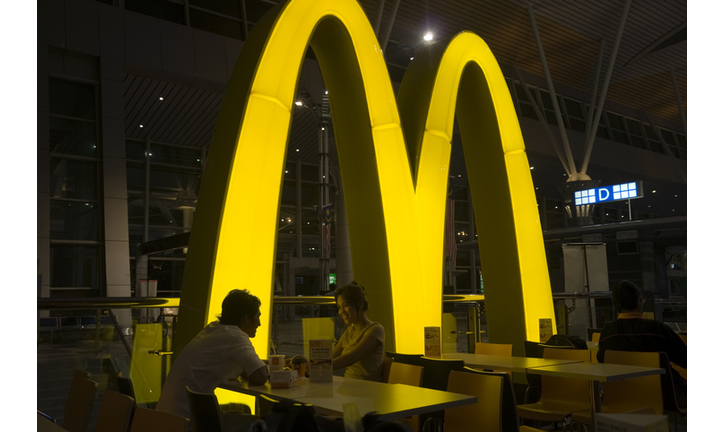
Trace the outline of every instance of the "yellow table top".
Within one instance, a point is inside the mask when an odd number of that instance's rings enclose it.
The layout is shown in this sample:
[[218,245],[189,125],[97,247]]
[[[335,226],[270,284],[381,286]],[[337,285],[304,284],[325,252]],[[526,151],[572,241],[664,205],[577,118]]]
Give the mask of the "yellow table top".
[[655,368],[605,363],[573,363],[529,369],[527,372],[531,374],[546,375],[568,378],[573,378],[586,379],[591,381],[608,382],[651,375],[665,374],[664,368]]
[[532,368],[580,362],[576,360],[548,359],[525,357],[513,357],[486,355],[463,353],[445,353],[440,357],[444,359],[460,359],[465,362],[466,366],[477,368],[481,368],[517,372],[525,372]]
[[308,378],[300,379],[296,385],[290,388],[273,388],[269,383],[259,386],[253,386],[239,380],[231,381],[220,386],[225,389],[252,395],[264,394],[274,398],[287,399],[316,406],[342,415],[344,403],[356,402],[361,416],[371,412],[377,412],[382,421],[477,403],[477,398],[473,396],[435,390],[401,384],[391,384],[334,376],[332,382],[309,382]]

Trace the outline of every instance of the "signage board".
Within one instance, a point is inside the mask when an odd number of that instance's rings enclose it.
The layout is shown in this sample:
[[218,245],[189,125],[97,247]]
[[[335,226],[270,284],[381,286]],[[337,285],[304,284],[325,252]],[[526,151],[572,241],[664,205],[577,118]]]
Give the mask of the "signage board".
[[574,192],[574,200],[576,206],[600,203],[605,202],[618,201],[643,197],[643,189],[641,180],[635,182],[631,182],[583,190]]

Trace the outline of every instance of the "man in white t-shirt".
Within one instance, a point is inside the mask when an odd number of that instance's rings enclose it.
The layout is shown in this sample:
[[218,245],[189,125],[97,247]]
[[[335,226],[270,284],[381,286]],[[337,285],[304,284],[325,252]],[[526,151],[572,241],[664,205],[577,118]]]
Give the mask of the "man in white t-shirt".
[[[190,418],[190,413],[186,386],[195,391],[205,393],[213,393],[216,387],[224,382],[244,374],[249,382],[254,385],[264,384],[268,379],[268,368],[255,351],[250,339],[254,337],[260,324],[260,300],[246,290],[232,290],[222,302],[222,313],[218,321],[210,323],[190,342],[185,346],[174,362],[164,384],[156,409]],[[226,427],[224,431],[243,430],[258,417],[238,412],[223,410],[222,415]]]

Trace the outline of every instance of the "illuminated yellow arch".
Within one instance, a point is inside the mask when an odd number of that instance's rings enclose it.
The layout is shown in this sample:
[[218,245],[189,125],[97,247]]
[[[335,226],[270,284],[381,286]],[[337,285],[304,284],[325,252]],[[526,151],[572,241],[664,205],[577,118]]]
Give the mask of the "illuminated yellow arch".
[[[479,230],[487,298],[505,304],[506,317],[501,317],[490,306],[487,310],[492,339],[537,339],[538,317],[554,318],[546,264],[530,173],[516,116],[500,69],[484,42],[472,33],[462,33],[447,46],[434,47],[427,55],[440,67],[426,68],[424,58],[414,61],[399,91],[408,149],[382,52],[365,14],[354,0],[291,0],[274,8],[257,24],[245,46],[225,94],[206,167],[186,263],[175,352],[218,314],[223,298],[231,288],[247,288],[262,300],[262,325],[253,341],[258,352],[268,352],[277,219],[288,135],[300,67],[308,45],[315,51],[330,97],[350,231],[355,279],[366,287],[371,304],[370,316],[386,326],[386,348],[404,352],[423,352],[423,326],[440,325],[444,214],[453,121],[457,106]],[[504,320],[499,335],[492,329],[500,317]],[[457,99],[458,87],[467,89]]]

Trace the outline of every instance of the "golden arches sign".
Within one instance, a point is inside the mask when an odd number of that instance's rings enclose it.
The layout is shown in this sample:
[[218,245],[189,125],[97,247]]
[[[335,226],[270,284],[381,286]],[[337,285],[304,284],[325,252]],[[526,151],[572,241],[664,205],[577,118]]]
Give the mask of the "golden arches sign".
[[242,52],[221,107],[198,202],[183,281],[176,352],[220,311],[223,298],[231,288],[247,288],[261,299],[263,319],[253,344],[259,353],[268,353],[277,221],[286,150],[299,71],[308,45],[314,49],[329,93],[347,211],[355,279],[366,287],[371,304],[370,316],[386,327],[386,349],[402,352],[423,352],[423,326],[440,326],[445,205],[454,117],[458,116],[478,230],[486,296],[490,341],[538,340],[538,318],[554,318],[544,248],[530,171],[518,122],[503,75],[487,44],[473,33],[462,32],[445,45],[435,45],[412,61],[400,87],[397,105],[381,49],[365,14],[355,0],[290,0],[269,11],[256,26]]

